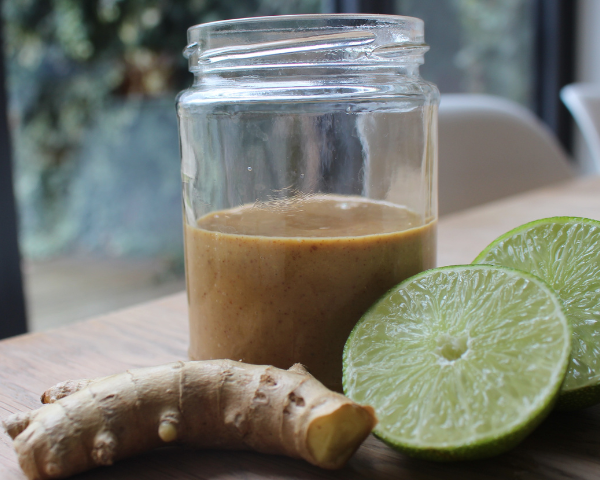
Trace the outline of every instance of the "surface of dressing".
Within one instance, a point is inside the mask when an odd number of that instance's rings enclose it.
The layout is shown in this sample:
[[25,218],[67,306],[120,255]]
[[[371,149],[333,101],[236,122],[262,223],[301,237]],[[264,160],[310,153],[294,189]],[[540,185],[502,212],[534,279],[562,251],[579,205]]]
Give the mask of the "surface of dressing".
[[271,364],[285,369],[298,362],[307,366],[310,372],[331,388],[341,390],[341,362],[343,346],[353,326],[370,305],[395,284],[421,271],[435,266],[435,222],[425,223],[420,217],[406,208],[356,197],[318,195],[291,201],[275,201],[210,213],[199,220],[197,226],[185,225],[187,286],[190,312],[190,357],[195,360],[225,358],[258,364]]
[[201,219],[198,223],[199,228],[216,232],[269,237],[349,237],[397,232],[419,226],[423,223],[420,217],[408,209],[386,202],[369,201],[361,197],[327,196],[305,196],[299,199],[259,203],[250,206],[246,205],[225,211],[215,212]]

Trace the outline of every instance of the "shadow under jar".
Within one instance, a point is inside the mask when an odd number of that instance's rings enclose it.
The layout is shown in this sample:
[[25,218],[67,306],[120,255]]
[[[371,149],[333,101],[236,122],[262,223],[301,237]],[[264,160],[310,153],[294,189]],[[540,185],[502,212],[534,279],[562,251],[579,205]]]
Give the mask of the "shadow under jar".
[[286,368],[298,361],[330,388],[341,390],[342,352],[345,341],[358,319],[383,293],[407,277],[435,266],[437,203],[437,89],[418,75],[425,50],[422,20],[407,17],[367,15],[308,15],[257,18],[209,23],[189,28],[186,55],[195,78],[193,86],[179,94],[177,105],[181,145],[186,268],[190,329],[190,357],[195,360],[225,358]]

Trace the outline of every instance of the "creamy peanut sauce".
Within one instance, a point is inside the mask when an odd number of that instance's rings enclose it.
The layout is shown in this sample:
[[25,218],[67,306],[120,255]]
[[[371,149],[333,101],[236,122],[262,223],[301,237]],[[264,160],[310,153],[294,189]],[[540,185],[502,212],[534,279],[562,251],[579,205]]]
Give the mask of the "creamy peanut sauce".
[[341,391],[341,363],[343,346],[352,328],[368,307],[392,286],[421,271],[435,266],[436,222],[425,223],[418,215],[404,207],[357,197],[317,195],[294,201],[278,201],[210,213],[199,220],[197,226],[185,225],[187,283],[190,321],[190,356],[193,360],[227,358],[257,364],[271,364],[285,369],[298,362],[304,364],[314,376],[331,388]]

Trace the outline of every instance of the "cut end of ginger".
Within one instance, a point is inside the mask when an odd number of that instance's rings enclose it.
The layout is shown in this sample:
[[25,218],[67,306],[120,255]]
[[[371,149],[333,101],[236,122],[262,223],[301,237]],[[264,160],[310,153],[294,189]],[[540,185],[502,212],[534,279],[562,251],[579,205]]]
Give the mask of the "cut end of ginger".
[[333,469],[341,468],[350,458],[370,433],[377,423],[376,417],[372,407],[353,404],[346,404],[328,414],[318,417],[310,424],[307,434],[307,448],[316,461],[315,463],[324,468]]

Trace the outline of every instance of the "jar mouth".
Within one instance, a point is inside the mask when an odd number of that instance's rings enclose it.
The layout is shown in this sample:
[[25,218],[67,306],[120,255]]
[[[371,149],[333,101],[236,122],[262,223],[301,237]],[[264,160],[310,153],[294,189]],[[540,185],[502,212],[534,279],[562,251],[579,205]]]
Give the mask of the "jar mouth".
[[387,15],[351,14],[317,14],[313,15],[292,15],[248,18],[220,21],[197,25],[188,29],[188,44],[183,55],[188,58],[190,71],[200,73],[293,66],[314,65],[334,67],[367,66],[387,66],[423,63],[423,55],[429,48],[424,42],[424,27],[422,19],[411,17]]
[[[349,26],[356,26],[356,22],[371,22],[375,21],[381,24],[398,25],[405,25],[404,29],[409,26],[423,34],[423,21],[417,17],[383,14],[299,14],[295,15],[279,15],[241,18],[209,22],[192,26],[188,29],[188,33],[193,30],[202,29],[228,29],[248,26],[248,30],[257,30],[258,24],[270,25],[305,22],[308,24],[314,22],[314,28],[323,28],[322,21],[328,21],[332,24],[345,24]],[[290,24],[286,28],[292,28]],[[269,29],[274,27],[268,26]]]

